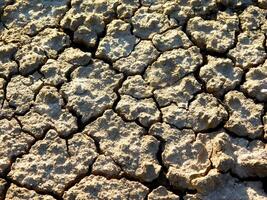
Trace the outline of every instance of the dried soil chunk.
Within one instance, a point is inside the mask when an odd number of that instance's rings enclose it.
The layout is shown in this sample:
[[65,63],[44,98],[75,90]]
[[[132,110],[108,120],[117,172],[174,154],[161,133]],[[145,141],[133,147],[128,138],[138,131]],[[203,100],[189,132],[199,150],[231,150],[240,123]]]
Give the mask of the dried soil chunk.
[[71,48],[67,48],[59,55],[58,60],[61,61],[68,63],[72,65],[79,66],[83,66],[89,64],[89,63],[91,60],[91,53],[87,52],[84,52],[78,48],[69,47]]
[[137,99],[149,98],[150,97],[153,95],[152,90],[153,92],[153,88],[146,83],[143,79],[141,75],[136,75],[134,76],[128,76],[126,80],[123,82],[122,86],[119,90],[119,93],[123,95],[129,95]]
[[205,82],[207,91],[214,94],[215,96],[219,96],[219,97],[223,95],[227,92],[233,89],[240,83],[242,76],[243,72],[240,68],[236,67],[234,67],[234,64],[230,59],[226,58],[218,58],[210,56],[208,56],[208,64],[207,64],[200,68],[200,72],[199,74],[201,79]]
[[158,88],[165,87],[173,84],[188,74],[196,70],[196,68],[202,64],[202,57],[198,48],[196,47],[192,47],[188,49],[176,49],[162,53],[158,59],[150,66],[146,69],[145,76],[145,80],[150,83],[151,87]]
[[41,30],[46,27],[54,27],[58,25],[60,20],[66,12],[68,8],[67,3],[68,5],[68,0],[51,1],[45,0],[47,1],[37,0],[33,0],[31,1],[17,1],[13,4],[6,7],[4,11],[2,19],[5,25],[9,28],[19,28],[21,33],[26,33],[31,35],[35,34]]
[[70,64],[63,62],[57,60],[49,59],[42,67],[40,70],[41,73],[44,77],[43,82],[44,80],[44,83],[55,86],[62,84],[67,81],[66,74],[67,71],[70,71],[68,70],[74,67]]
[[129,176],[140,179],[140,180],[149,182],[153,180],[158,177],[161,167],[158,163],[156,156],[159,146],[159,142],[153,136],[145,135],[144,136],[145,130],[133,122],[125,122],[116,114],[112,110],[108,110],[104,112],[103,116],[98,118],[97,120],[86,126],[84,132],[95,139],[100,145],[100,150],[106,155],[111,156],[115,163],[120,166],[124,173]]
[[212,169],[206,176],[198,178],[192,181],[192,183],[196,188],[198,192],[194,195],[186,195],[184,199],[187,200],[198,200],[202,199],[209,200],[225,200],[223,199],[232,200],[243,199],[262,200],[266,200],[267,197],[262,188],[262,182],[248,181],[241,182],[237,179],[232,177],[228,174],[220,174],[216,169]]
[[158,109],[157,108],[156,104],[152,98],[142,99],[138,100],[130,96],[126,95],[122,95],[121,98],[116,107],[116,111],[121,115],[128,120],[132,121],[134,120],[138,120],[143,126],[148,127],[152,124],[160,120],[160,113]]
[[95,162],[94,163],[92,167],[92,173],[95,175],[101,175],[108,178],[117,177],[119,177],[121,170],[119,166],[113,161],[112,157],[103,155],[99,155]]
[[134,16],[130,19],[133,25],[133,33],[138,37],[144,39],[150,39],[157,33],[161,33],[165,31],[172,26],[172,22],[169,20],[167,15],[161,13],[147,7],[142,7],[136,11]]
[[186,1],[182,0],[179,0],[175,1],[165,1],[167,2],[163,5],[164,11],[164,13],[168,15],[171,19],[175,19],[179,25],[183,26],[188,20],[188,19],[193,17],[197,15],[206,15],[213,11],[217,9],[216,1],[214,0],[197,0],[199,1],[194,0],[190,0]]
[[14,119],[9,120],[5,119],[1,119],[0,122],[0,150],[1,148],[0,155],[0,174],[4,173],[7,168],[11,165],[11,160],[22,154],[27,152],[34,140],[34,138],[28,134],[23,132],[18,122]]
[[101,176],[90,175],[86,177],[69,190],[64,194],[63,198],[67,200],[78,199],[89,199],[93,200],[104,199],[127,199],[144,200],[149,190],[145,186],[140,183],[133,181],[129,181],[123,178],[119,180],[115,179],[111,179],[109,180]]
[[116,11],[119,18],[124,19],[128,19],[132,17],[135,11],[139,8],[140,4],[139,0],[119,0],[120,4],[117,6],[117,10]]
[[256,177],[266,177],[267,175],[267,145],[262,142],[258,140],[254,140],[251,142],[246,141],[248,140],[243,139],[235,138],[237,139],[232,139],[233,150],[235,159],[235,164],[232,170],[234,174],[241,178]]
[[34,101],[34,97],[41,87],[43,83],[41,79],[41,75],[38,73],[36,73],[27,77],[26,77],[19,75],[12,77],[10,81],[8,82],[6,90],[6,98],[11,108],[14,108],[15,112],[19,114],[24,113],[29,110]]
[[[223,19],[223,24],[220,19],[218,21],[212,20],[205,20],[200,17],[195,17],[189,20],[188,23],[187,27],[187,31],[191,36],[192,40],[196,43],[198,47],[212,51],[220,53],[224,53],[225,52],[232,47],[233,47],[235,40],[235,31],[238,30],[238,20],[237,16],[231,15],[230,14],[225,17],[232,18],[232,20],[227,20]],[[235,24],[235,26],[232,25]]]
[[133,50],[135,45],[138,41],[138,40],[135,36],[131,34],[130,27],[131,29],[130,24],[123,22],[125,21],[119,20],[114,20],[109,24],[107,26],[107,32],[106,36],[102,39],[100,41],[96,54],[97,57],[107,59],[113,61],[114,61],[122,57],[125,57],[129,55]]
[[227,7],[227,6],[235,8],[241,8],[252,4],[252,0],[230,0],[232,1],[226,0],[217,0],[217,3],[219,3]]
[[33,190],[29,190],[25,188],[19,187],[12,183],[8,190],[6,195],[6,199],[19,200],[30,200],[28,199],[37,200],[54,200],[56,199],[49,195],[44,195],[38,194]]
[[96,46],[98,39],[98,35],[104,31],[105,26],[104,22],[99,15],[94,14],[90,14],[88,13],[84,21],[83,22],[77,29],[74,33],[73,40],[75,43],[83,45],[88,48],[93,48]]
[[155,34],[152,39],[152,41],[156,48],[161,51],[166,51],[171,50],[177,48],[184,48],[186,49],[192,46],[193,45],[186,35],[181,29],[182,28],[177,28],[175,29],[167,30],[167,31],[161,34]]
[[26,115],[18,117],[22,125],[24,130],[28,131],[34,135],[39,138],[43,136],[44,132],[50,128],[55,128],[60,135],[64,137],[69,135],[74,132],[77,128],[77,124],[76,119],[69,111],[63,108],[64,104],[63,100],[55,87],[48,86],[44,86],[40,91],[36,98],[35,105],[31,109]]
[[202,93],[197,95],[195,100],[191,102],[191,103],[188,109],[178,107],[177,105],[173,104],[167,107],[162,108],[163,116],[163,121],[171,124],[179,128],[191,128],[196,132],[205,130],[217,127],[221,122],[227,118],[228,114],[224,107],[219,103],[217,99],[210,94]]
[[265,22],[267,14],[267,11],[256,6],[250,5],[252,6],[247,7],[239,17],[240,17],[241,26],[244,32],[245,31],[251,31],[260,29],[262,24]]
[[17,52],[15,56],[16,61],[19,62],[19,70],[22,75],[27,75],[35,71],[36,70],[47,61],[47,58],[44,50],[40,47],[33,44],[26,44],[28,45],[24,45],[21,49],[20,48]]
[[257,99],[258,101],[262,101],[266,102],[267,100],[267,61],[265,61],[265,63],[261,66],[255,68],[251,68],[246,74],[246,80],[244,84],[242,86],[243,91],[247,93],[250,96]]
[[259,32],[244,32],[238,35],[238,42],[235,48],[230,50],[228,54],[231,58],[235,60],[236,67],[240,67],[244,69],[247,69],[252,67],[258,65],[264,61],[266,57],[266,53],[264,47],[264,43],[265,37],[263,33]]
[[162,156],[162,160],[164,165],[168,170],[167,177],[172,185],[179,188],[192,188],[191,181],[193,178],[204,175],[211,165],[209,158],[212,150],[205,147],[206,140],[205,135],[201,135],[196,138],[194,132],[191,130],[180,130],[172,128],[166,124],[155,123],[149,131],[150,134],[159,136],[164,139],[165,143],[165,147]]
[[263,106],[260,104],[255,104],[252,99],[247,99],[243,94],[243,93],[236,91],[231,91],[225,95],[224,103],[227,107],[229,112],[229,116],[230,116],[224,127],[237,135],[242,136],[246,136],[253,139],[257,138],[262,136],[263,132],[263,126],[261,120],[261,116],[263,113]]
[[149,192],[148,199],[149,200],[178,200],[180,199],[179,196],[176,195],[169,191],[163,186],[159,186],[150,193]]
[[52,28],[47,28],[34,37],[32,41],[35,45],[40,47],[45,51],[47,56],[50,58],[56,58],[59,51],[63,50],[66,47],[70,45],[70,39],[68,35],[63,32],[59,31],[58,29]]
[[159,106],[163,107],[172,104],[170,103],[175,103],[180,107],[187,108],[188,106],[188,102],[193,98],[195,93],[199,92],[201,89],[201,84],[197,81],[193,75],[190,75],[183,78],[177,82],[172,85],[171,86],[160,89],[156,89],[154,92],[155,97],[157,102],[158,102]]
[[15,54],[17,50],[17,47],[13,44],[9,44],[5,45],[0,45],[0,76],[5,78],[9,78],[10,76],[14,74],[18,71],[18,67],[16,62],[12,60],[12,59]]
[[66,187],[74,181],[77,177],[87,173],[91,164],[97,155],[96,148],[92,139],[79,133],[74,135],[68,142],[68,149],[65,140],[58,137],[56,131],[50,129],[47,133],[44,139],[36,142],[32,147],[29,153],[18,159],[16,161],[12,166],[12,168],[8,176],[13,180],[28,188],[32,188],[38,191],[54,193],[58,195],[62,195]]
[[93,60],[93,62],[87,66],[77,68],[71,75],[72,80],[61,87],[61,91],[64,97],[67,101],[67,107],[75,112],[79,116],[81,116],[83,123],[94,117],[101,115],[106,109],[111,108],[113,104],[117,97],[114,89],[118,87],[118,85],[122,78],[122,74],[117,74],[112,70],[110,69],[109,65],[99,60]]
[[4,200],[5,196],[5,192],[7,184],[7,182],[5,180],[0,178],[0,200]]
[[149,65],[158,57],[159,53],[153,45],[151,41],[143,40],[137,44],[132,52],[128,57],[122,58],[113,63],[113,67],[121,72],[126,73],[124,74],[131,75],[142,74],[147,67]]

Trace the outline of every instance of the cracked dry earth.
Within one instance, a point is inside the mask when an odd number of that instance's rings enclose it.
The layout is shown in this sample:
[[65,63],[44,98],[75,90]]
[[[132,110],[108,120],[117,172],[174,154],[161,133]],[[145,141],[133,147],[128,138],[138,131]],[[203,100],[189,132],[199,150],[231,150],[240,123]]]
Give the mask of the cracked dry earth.
[[261,0],[59,0],[0,0],[0,200],[24,200],[28,199],[41,200],[63,199],[70,200],[120,200],[267,200],[267,194],[267,35],[267,0]]

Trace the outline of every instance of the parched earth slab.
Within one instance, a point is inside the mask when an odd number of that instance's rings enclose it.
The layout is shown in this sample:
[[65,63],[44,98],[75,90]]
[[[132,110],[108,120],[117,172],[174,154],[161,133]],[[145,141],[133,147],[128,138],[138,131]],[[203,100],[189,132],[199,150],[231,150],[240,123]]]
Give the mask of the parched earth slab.
[[193,180],[192,182],[197,189],[197,194],[188,194],[183,198],[186,200],[202,200],[200,199],[211,200],[215,199],[222,200],[227,199],[231,200],[242,199],[265,200],[267,199],[267,196],[262,187],[262,183],[255,181],[247,181],[241,182],[237,179],[232,177],[228,174],[223,174],[219,173],[216,169],[212,169],[206,176]]
[[22,125],[22,129],[33,134],[37,138],[43,138],[44,134],[48,129],[52,128],[56,129],[59,135],[65,137],[69,136],[77,130],[77,121],[76,117],[71,114],[64,106],[64,102],[62,97],[58,92],[57,88],[50,86],[43,86],[36,97],[34,104],[30,110],[25,115],[17,116]]
[[12,185],[8,188],[6,196],[6,199],[23,200],[33,199],[34,200],[55,200],[55,198],[49,195],[44,195],[36,193],[34,190],[29,190],[25,188],[19,187],[17,185],[13,184],[10,184]]
[[170,105],[161,109],[163,116],[163,121],[173,125],[180,129],[186,128],[190,128],[197,132],[210,129],[215,128],[228,118],[228,114],[226,110],[219,102],[215,97],[210,94],[204,93],[196,95],[196,97],[190,104],[188,108],[180,107],[173,103]]
[[100,151],[106,155],[110,156],[114,161],[121,169],[125,175],[145,181],[149,182],[157,178],[161,169],[161,164],[160,166],[157,160],[156,155],[159,149],[159,141],[154,137],[149,135],[145,135],[145,129],[139,126],[134,122],[125,122],[115,113],[111,110],[106,110],[103,115],[96,120],[85,127],[84,133],[94,138],[99,144]]
[[146,40],[142,40],[136,45],[130,55],[126,57],[121,58],[114,62],[113,67],[121,72],[122,72],[128,75],[133,75],[142,74],[145,70],[152,62],[156,60],[159,54],[157,50],[153,45],[151,41]]
[[185,188],[193,189],[191,183],[194,178],[203,176],[208,171],[211,166],[210,157],[212,152],[212,148],[206,148],[206,143],[209,139],[205,135],[201,135],[196,137],[192,130],[179,130],[175,128],[171,128],[170,125],[163,123],[156,123],[149,129],[149,134],[161,137],[165,141],[165,146],[164,150],[162,154],[162,159],[164,166],[168,168],[167,177],[172,185],[181,189],[187,189]]
[[0,155],[0,175],[5,173],[6,171],[11,165],[13,161],[12,160],[23,154],[27,152],[35,140],[35,138],[30,135],[29,134],[22,131],[18,121],[15,119],[8,120],[6,119],[1,119],[0,122],[0,150],[1,148]]
[[172,85],[188,74],[194,72],[202,63],[202,56],[198,48],[194,46],[187,49],[176,49],[162,53],[156,61],[146,69],[144,77],[147,82],[154,88],[160,88]]
[[229,118],[225,125],[224,126],[225,128],[239,136],[246,136],[252,139],[262,137],[263,133],[263,125],[261,120],[261,116],[263,113],[263,105],[261,104],[257,104],[251,99],[246,98],[242,92],[236,91],[230,91],[225,95],[224,102],[229,112]]
[[8,78],[14,74],[18,71],[18,67],[16,62],[12,59],[18,49],[16,45],[12,44],[7,44],[5,45],[1,45],[0,48],[0,76],[6,78]]
[[45,138],[36,142],[30,149],[29,153],[16,160],[13,164],[8,175],[11,179],[17,182],[21,185],[41,192],[47,192],[62,195],[67,187],[71,185],[76,179],[78,177],[87,173],[91,164],[92,164],[97,156],[96,147],[94,141],[87,136],[80,133],[74,134],[72,138],[68,139],[68,142],[60,138],[55,130],[49,130],[46,134]]
[[250,96],[250,97],[255,98],[259,101],[267,102],[267,59],[264,64],[258,67],[252,68],[246,73],[246,80],[242,86],[242,90]]
[[169,191],[163,186],[159,186],[150,193],[148,195],[148,200],[178,200],[180,199],[178,195],[176,195]]
[[[200,17],[196,17],[192,18],[188,21],[187,27],[187,31],[191,37],[198,47],[211,51],[220,53],[224,53],[234,46],[235,40],[235,32],[239,30],[238,25],[238,18],[236,15],[229,13],[219,13],[216,20],[205,20]],[[221,18],[220,14],[223,15]]]
[[76,199],[90,199],[94,200],[103,199],[132,199],[141,200],[145,199],[149,189],[140,183],[138,182],[126,180],[125,178],[119,179],[121,180],[115,179],[107,179],[101,176],[90,175],[83,179],[73,187],[64,193],[63,198],[67,200]]
[[208,62],[207,64],[200,68],[200,72],[199,74],[200,78],[204,81],[206,86],[206,90],[210,93],[213,93],[214,95],[219,97],[224,95],[227,92],[234,89],[234,88],[240,84],[242,78],[243,72],[242,68],[236,67],[235,67],[233,62],[230,59],[226,58],[218,58],[210,56],[207,57]]
[[248,69],[254,66],[256,66],[264,62],[265,59],[267,55],[265,51],[264,43],[265,39],[265,37],[263,33],[259,31],[245,31],[247,32],[243,32],[238,35],[238,41],[236,47],[228,52],[229,57],[230,57],[235,61],[235,65],[244,69]]
[[61,87],[61,91],[62,95],[67,102],[67,108],[75,112],[79,116],[81,117],[82,122],[86,122],[91,119],[99,116],[107,109],[111,108],[117,97],[115,90],[118,86],[123,76],[122,74],[116,74],[116,72],[110,68],[108,64],[100,60],[93,60],[93,62],[86,66],[78,67],[80,68],[75,69],[71,75],[71,81],[65,84]]
[[2,19],[6,26],[10,29],[15,28],[19,28],[20,32],[24,32],[31,35],[35,34],[46,27],[51,27],[59,25],[59,21],[65,14],[68,8],[68,0],[60,0],[56,2],[35,0],[33,1],[17,1],[13,4],[6,7],[4,11]]
[[107,26],[107,35],[102,39],[100,41],[99,45],[97,49],[96,56],[103,59],[107,59],[113,61],[114,61],[122,57],[125,57],[129,55],[133,50],[135,45],[138,41],[138,40],[135,36],[131,34],[130,27],[131,29],[130,24],[125,22],[121,20],[114,20],[109,24]]
[[119,115],[123,116],[126,119],[131,121],[138,120],[143,126],[148,127],[152,124],[160,120],[160,112],[158,109],[156,104],[152,98],[141,99],[139,100],[127,95],[122,95],[121,98],[116,107],[116,111],[117,111]]

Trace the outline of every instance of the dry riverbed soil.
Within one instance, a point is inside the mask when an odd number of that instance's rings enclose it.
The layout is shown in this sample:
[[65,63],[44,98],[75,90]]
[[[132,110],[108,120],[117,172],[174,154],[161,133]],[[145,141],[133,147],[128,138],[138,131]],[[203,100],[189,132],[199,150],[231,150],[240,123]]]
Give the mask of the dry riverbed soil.
[[72,0],[0,0],[0,200],[51,200],[55,199],[78,200],[240,200],[267,200],[267,41],[267,0]]

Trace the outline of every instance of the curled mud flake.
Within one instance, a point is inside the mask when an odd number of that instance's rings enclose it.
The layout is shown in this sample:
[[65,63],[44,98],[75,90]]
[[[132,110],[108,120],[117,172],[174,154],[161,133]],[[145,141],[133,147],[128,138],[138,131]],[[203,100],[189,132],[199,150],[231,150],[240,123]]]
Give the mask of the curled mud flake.
[[264,131],[264,139],[267,139],[267,113],[265,113],[265,115],[263,117]]
[[68,8],[67,9],[68,0],[60,0],[55,2],[53,1],[46,1],[35,0],[31,1],[17,1],[13,4],[7,6],[4,10],[2,18],[1,18],[6,26],[9,28],[18,28],[21,33],[25,33],[27,34],[34,35],[44,28],[49,27],[54,27],[59,25],[59,20],[63,17],[66,12]]
[[202,199],[209,200],[217,199],[220,200],[227,199],[231,200],[242,199],[265,200],[267,199],[267,197],[262,187],[262,183],[257,181],[248,181],[240,182],[238,179],[234,178],[229,174],[223,174],[219,173],[216,169],[212,169],[206,176],[194,179],[192,183],[197,190],[197,194],[188,194],[183,198],[186,200],[198,200]]
[[104,154],[112,157],[116,164],[120,166],[121,170],[128,176],[139,179],[143,181],[150,182],[157,178],[161,169],[161,167],[158,163],[156,156],[159,146],[159,141],[152,136],[148,135],[144,135],[145,130],[133,122],[125,122],[116,114],[111,110],[106,110],[104,114],[95,121],[88,125],[86,127],[84,131],[87,135],[92,136],[100,145],[100,149]]
[[[205,20],[200,17],[195,17],[189,20],[187,26],[187,31],[191,37],[194,42],[199,47],[203,49],[208,49],[206,50],[220,53],[224,53],[232,47],[234,46],[235,40],[235,32],[238,31],[238,17],[233,14],[219,13],[216,20]],[[225,18],[229,18],[225,22]]]
[[17,120],[13,119],[9,120],[5,119],[1,119],[0,122],[0,150],[1,148],[0,155],[0,175],[4,173],[9,168],[12,163],[12,160],[16,158],[18,156],[22,154],[27,152],[31,145],[34,141],[34,138],[28,134],[23,132]]
[[63,108],[64,103],[62,98],[55,87],[48,86],[44,86],[40,91],[36,97],[35,104],[28,113],[23,116],[18,117],[22,124],[22,128],[27,131],[39,138],[42,137],[46,130],[52,127],[56,129],[60,136],[68,136],[77,130],[77,120],[68,110]]
[[235,67],[233,62],[230,59],[226,58],[215,58],[217,57],[208,56],[208,63],[202,67],[200,68],[200,72],[199,74],[200,78],[204,81],[206,86],[207,92],[212,93],[216,96],[220,97],[222,96],[227,92],[234,89],[241,81],[243,73],[243,71],[239,67]]
[[241,87],[242,90],[250,96],[250,97],[255,98],[259,101],[267,102],[267,59],[264,64],[258,67],[252,68],[246,73],[246,80],[242,86]]
[[227,119],[228,114],[224,107],[219,103],[217,99],[210,94],[202,93],[197,95],[195,100],[191,102],[188,109],[179,107],[177,105],[173,104],[170,105],[161,109],[163,114],[163,121],[171,124],[179,128],[191,128],[197,132],[210,129],[215,128],[222,122]]
[[122,57],[126,57],[127,56],[133,51],[134,47],[138,41],[138,40],[135,36],[131,34],[130,28],[131,28],[130,24],[125,22],[121,20],[114,20],[109,24],[107,26],[107,32],[106,36],[102,39],[100,41],[96,54],[97,57],[102,58],[109,60],[114,61]]
[[99,60],[93,60],[93,62],[87,66],[77,68],[71,75],[72,80],[61,87],[61,92],[63,96],[67,101],[67,107],[81,117],[82,122],[86,122],[91,119],[95,117],[100,116],[106,109],[111,108],[117,97],[116,93],[114,91],[118,86],[122,78],[122,74],[117,74],[112,70],[110,69],[109,65]]
[[147,82],[154,88],[160,88],[172,85],[181,79],[188,74],[194,72],[202,63],[202,57],[198,48],[194,46],[188,49],[176,49],[162,53],[156,61],[146,69],[144,77]]
[[262,24],[265,22],[267,15],[267,11],[263,9],[258,8],[260,7],[255,6],[251,5],[253,6],[248,6],[239,17],[240,17],[240,21],[241,25],[243,31],[251,31],[260,29]]
[[188,75],[170,86],[155,90],[154,93],[157,103],[158,101],[159,106],[163,107],[172,104],[170,103],[175,103],[178,107],[183,108],[187,108],[189,104],[189,101],[195,96],[193,95],[201,91],[201,84],[197,81],[193,75]]
[[121,169],[113,160],[112,157],[103,155],[99,155],[95,162],[94,163],[92,167],[92,174],[97,175],[101,175],[107,178],[118,178],[120,177]]
[[122,95],[121,98],[116,107],[116,111],[122,116],[126,119],[131,121],[138,120],[143,126],[148,127],[152,124],[160,120],[160,113],[155,102],[154,102],[153,98],[139,99],[139,100],[127,95]]
[[141,200],[145,199],[145,198],[148,193],[149,189],[140,183],[138,182],[126,180],[125,177],[119,180],[115,179],[107,179],[101,176],[90,175],[81,180],[82,181],[78,183],[73,187],[64,193],[63,198],[67,200],[76,199],[91,199],[95,200],[100,199],[132,199]]
[[148,200],[178,200],[180,199],[178,195],[176,195],[169,191],[163,186],[159,186],[150,193],[148,195]]
[[159,54],[159,53],[155,47],[153,46],[152,42],[147,40],[143,40],[136,45],[134,49],[128,57],[121,58],[114,62],[113,67],[121,72],[126,73],[124,74],[131,75],[142,74],[145,70],[152,62],[156,60]]
[[264,44],[265,37],[263,33],[258,31],[251,31],[247,32],[244,32],[238,35],[238,40],[237,44],[235,48],[230,50],[228,54],[235,62],[235,65],[244,69],[248,69],[254,66],[256,66],[264,62],[266,55]]
[[17,50],[17,49],[16,45],[12,44],[0,45],[0,77],[8,78],[14,74],[18,71],[18,67],[16,62],[13,59],[14,56]]
[[87,173],[91,164],[92,164],[97,155],[94,142],[90,137],[86,137],[79,133],[74,135],[68,142],[68,148],[67,148],[65,140],[58,137],[56,131],[50,129],[47,133],[44,139],[36,142],[32,147],[29,153],[17,159],[15,163],[12,166],[11,170],[8,175],[11,179],[28,188],[31,188],[41,192],[52,193],[59,195],[59,196],[63,194],[65,189],[76,180],[76,178]]
[[161,33],[165,31],[169,28],[173,26],[173,22],[168,19],[168,16],[159,12],[151,10],[147,7],[142,7],[136,11],[134,16],[130,19],[133,25],[133,33],[138,37],[144,39],[150,39],[157,33]]
[[153,88],[147,84],[141,75],[136,75],[134,76],[128,76],[126,80],[123,82],[122,86],[119,90],[119,93],[122,95],[128,95],[133,97],[137,99],[149,98],[150,97],[153,95],[152,90],[153,92]]
[[230,91],[225,95],[224,102],[229,112],[229,118],[224,127],[228,130],[234,133],[239,136],[246,136],[252,139],[262,137],[263,133],[263,126],[261,120],[261,116],[263,113],[263,105],[254,103],[253,100],[246,98],[243,93],[236,91]]
[[31,199],[36,200],[54,200],[56,199],[49,195],[42,195],[37,193],[33,190],[25,189],[27,188],[18,187],[17,185],[13,184],[12,183],[8,190],[6,195],[6,199],[23,200]]
[[13,108],[15,113],[18,114],[22,114],[29,110],[32,105],[33,105],[35,96],[38,92],[41,87],[42,87],[43,83],[41,79],[42,78],[40,74],[36,73],[27,77],[26,77],[19,75],[12,77],[10,81],[8,83],[6,89],[6,98],[10,107]]
[[159,34],[155,34],[152,39],[152,41],[156,48],[160,51],[166,51],[171,50],[177,48],[184,48],[186,49],[192,46],[193,45],[192,43],[187,36],[181,29],[182,28],[177,28],[175,29],[171,29],[166,31],[166,32]]

